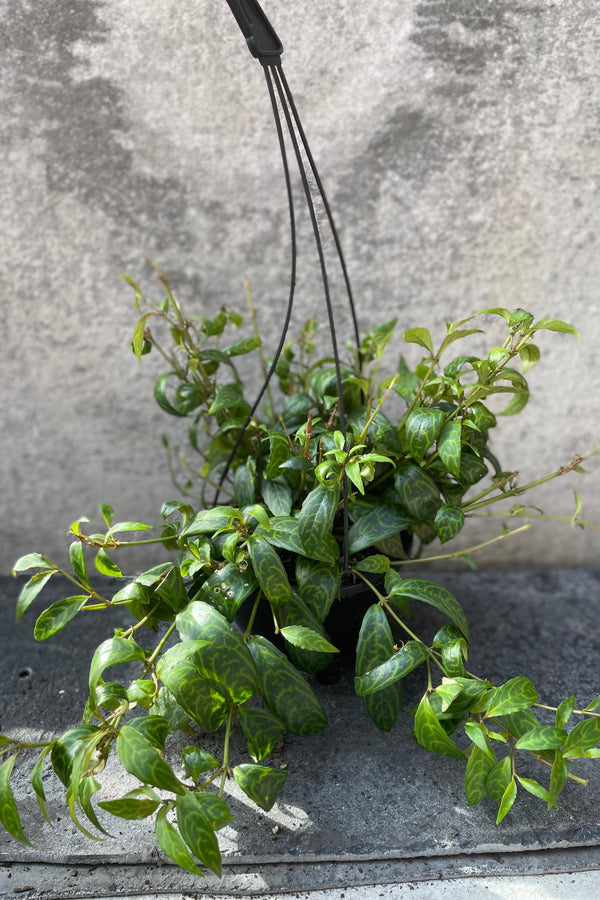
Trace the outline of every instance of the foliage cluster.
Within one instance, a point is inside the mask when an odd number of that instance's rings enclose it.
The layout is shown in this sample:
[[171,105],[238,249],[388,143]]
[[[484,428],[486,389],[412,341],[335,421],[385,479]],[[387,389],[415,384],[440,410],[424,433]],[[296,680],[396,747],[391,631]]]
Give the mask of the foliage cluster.
[[[88,533],[85,518],[71,524],[70,572],[36,552],[17,560],[15,573],[33,572],[19,595],[16,618],[20,619],[51,578],[59,574],[73,586],[72,594],[46,608],[38,617],[33,632],[38,641],[51,638],[76,617],[122,607],[126,623],[98,647],[90,665],[89,694],[81,724],[52,741],[31,744],[0,735],[0,822],[17,839],[27,844],[10,781],[16,759],[30,749],[39,751],[30,779],[44,816],[49,820],[41,772],[48,763],[65,787],[70,816],[84,834],[106,833],[93,804],[110,753],[140,784],[122,797],[99,801],[96,806],[125,819],[153,818],[157,843],[165,854],[184,868],[200,874],[199,863],[220,874],[218,830],[232,820],[225,789],[230,776],[262,810],[272,808],[288,776],[268,760],[286,732],[308,737],[326,728],[327,718],[310,677],[332,663],[338,651],[327,630],[331,615],[344,608],[346,584],[361,581],[371,596],[356,641],[354,689],[377,728],[389,732],[401,712],[403,679],[417,667],[424,672],[424,693],[413,714],[414,737],[424,749],[464,761],[466,802],[495,801],[498,823],[508,814],[521,788],[553,808],[568,779],[585,781],[574,773],[580,759],[600,756],[600,696],[579,710],[571,696],[553,709],[553,725],[539,718],[538,692],[521,674],[497,686],[467,670],[469,630],[460,602],[439,584],[402,574],[434,539],[445,545],[459,534],[467,517],[485,514],[491,505],[514,497],[520,501],[506,515],[528,515],[521,499],[526,490],[581,466],[582,458],[525,486],[518,486],[516,472],[503,468],[488,446],[498,418],[491,408],[497,395],[507,395],[503,415],[519,414],[529,398],[525,374],[541,357],[537,341],[544,331],[576,334],[573,327],[557,319],[536,320],[524,310],[484,309],[505,324],[505,340],[482,356],[447,354],[459,342],[481,331],[482,313],[448,326],[438,347],[424,326],[404,331],[404,341],[422,348],[422,360],[412,369],[400,355],[392,375],[380,374],[396,322],[372,328],[338,372],[333,359],[315,354],[316,322],[306,322],[298,339],[286,345],[260,412],[252,408],[236,367],[237,357],[254,356],[263,375],[267,370],[252,304],[253,336],[230,341],[228,333],[241,324],[241,316],[223,309],[214,318],[186,317],[163,276],[166,297],[151,306],[132,280],[139,315],[132,346],[139,359],[151,350],[164,356],[169,368],[155,383],[155,398],[165,413],[189,420],[189,440],[199,465],[184,460],[187,496],[162,506],[162,523],[152,537],[139,537],[148,524],[114,520],[114,511],[104,504],[102,532]],[[101,574],[121,578],[120,554],[141,543],[163,545],[172,556],[106,595],[90,574],[90,556]],[[426,604],[445,620],[429,640],[412,632],[409,601]],[[230,739],[234,726],[245,734],[250,762],[231,760]],[[191,735],[179,764],[169,760],[169,736],[180,730]],[[223,731],[223,752],[218,758],[202,746],[202,734]],[[271,636],[254,631],[260,606],[267,608],[273,623]],[[532,776],[526,764],[533,759],[549,768],[546,785]],[[128,662],[141,667],[134,681],[111,673]],[[204,506],[197,511],[189,496],[198,485]],[[167,325],[168,345],[153,332],[158,324]],[[240,627],[239,613],[244,604],[250,611]],[[467,550],[442,555],[470,558]],[[581,526],[579,503],[573,521]],[[343,405],[336,389],[341,376]]]

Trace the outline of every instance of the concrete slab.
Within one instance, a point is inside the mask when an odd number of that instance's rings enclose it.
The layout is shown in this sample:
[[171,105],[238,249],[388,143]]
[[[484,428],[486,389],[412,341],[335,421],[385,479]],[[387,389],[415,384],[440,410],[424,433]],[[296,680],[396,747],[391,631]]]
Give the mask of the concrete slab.
[[[407,683],[405,711],[390,735],[381,735],[373,728],[352,692],[351,671],[343,666],[337,684],[317,687],[331,722],[326,733],[306,740],[289,735],[274,765],[287,766],[290,776],[280,803],[269,813],[257,813],[234,787],[229,788],[235,823],[221,832],[225,874],[222,882],[211,876],[201,881],[177,870],[160,857],[147,824],[102,819],[116,839],[99,843],[88,842],[72,826],[52,778],[46,787],[55,829],[39,827],[25,773],[16,788],[25,803],[24,827],[37,849],[30,850],[0,836],[0,896],[25,887],[36,898],[130,895],[143,886],[143,896],[176,891],[243,895],[333,890],[387,885],[426,884],[439,879],[479,879],[490,877],[535,877],[600,870],[600,779],[587,788],[572,784],[565,790],[560,809],[549,813],[527,794],[498,828],[491,804],[467,808],[462,787],[463,768],[458,762],[424,753],[413,742],[408,711],[424,690],[420,677]],[[598,612],[600,600],[600,570],[557,570],[543,572],[436,574],[434,578],[459,596],[469,617],[474,642],[470,668],[498,681],[516,674],[529,675],[539,689],[541,702],[556,703],[572,692],[583,706],[600,691]],[[1,677],[0,728],[5,732],[43,737],[76,724],[86,695],[87,668],[92,650],[103,636],[97,626],[88,634],[76,620],[50,645],[38,645],[30,638],[32,619],[15,628],[12,619],[18,583],[0,578]],[[103,798],[116,797],[126,789],[124,776],[109,765],[103,778]],[[428,609],[414,606],[413,625],[417,631],[436,627]],[[593,761],[586,761],[580,772],[595,778]],[[235,734],[233,753],[244,753],[244,741]],[[117,622],[106,620],[106,636]],[[178,738],[171,742],[176,760]],[[201,742],[210,750],[211,736]]]

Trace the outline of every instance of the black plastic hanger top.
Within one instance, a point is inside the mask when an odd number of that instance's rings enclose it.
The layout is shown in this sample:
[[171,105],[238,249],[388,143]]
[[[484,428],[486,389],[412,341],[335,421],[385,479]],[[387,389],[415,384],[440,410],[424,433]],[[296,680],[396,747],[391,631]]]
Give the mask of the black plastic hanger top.
[[279,65],[283,48],[277,35],[259,4],[256,0],[226,0],[245,38],[251,54],[266,66]]

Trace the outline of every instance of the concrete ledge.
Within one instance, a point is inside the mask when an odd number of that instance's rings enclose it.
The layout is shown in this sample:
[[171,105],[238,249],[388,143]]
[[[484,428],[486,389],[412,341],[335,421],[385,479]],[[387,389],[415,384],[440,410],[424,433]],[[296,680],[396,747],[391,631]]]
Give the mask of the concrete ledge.
[[[46,788],[55,829],[42,829],[25,773],[15,784],[25,809],[24,828],[37,848],[31,851],[0,835],[0,895],[8,896],[15,887],[31,885],[33,898],[108,896],[110,883],[123,893],[125,884],[144,884],[144,895],[193,890],[236,895],[368,885],[516,874],[557,873],[600,869],[600,781],[592,761],[583,762],[580,772],[593,778],[590,788],[571,783],[563,793],[560,809],[550,812],[528,795],[521,797],[501,827],[496,827],[492,803],[467,808],[462,787],[463,765],[422,752],[412,739],[409,711],[423,691],[423,681],[417,672],[407,683],[405,710],[390,735],[378,734],[353,694],[351,670],[345,668],[337,684],[317,688],[327,708],[330,725],[325,733],[306,740],[288,734],[274,765],[288,766],[289,779],[280,801],[269,814],[254,810],[233,785],[228,799],[237,821],[220,833],[224,857],[225,879],[206,878],[202,882],[166,863],[156,849],[149,823],[125,823],[105,815],[103,822],[116,839],[100,843],[90,842],[74,830],[51,775]],[[438,574],[434,577],[462,601],[471,625],[473,649],[470,669],[497,681],[522,673],[532,678],[543,702],[558,703],[572,692],[583,706],[600,691],[598,611],[600,595],[600,570],[557,570],[543,572]],[[87,670],[93,648],[118,622],[107,618],[105,635],[96,623],[91,636],[76,619],[50,645],[36,644],[31,637],[32,617],[19,627],[12,625],[18,582],[2,578],[0,677],[5,688],[0,704],[1,731],[42,737],[76,724],[87,693]],[[120,770],[109,764],[102,778],[104,799],[121,795],[128,786]],[[418,633],[440,625],[429,608],[414,604],[412,623]],[[241,734],[234,735],[233,754],[245,752]],[[208,750],[216,739],[211,735],[200,738]],[[173,759],[177,760],[179,738],[172,737]]]

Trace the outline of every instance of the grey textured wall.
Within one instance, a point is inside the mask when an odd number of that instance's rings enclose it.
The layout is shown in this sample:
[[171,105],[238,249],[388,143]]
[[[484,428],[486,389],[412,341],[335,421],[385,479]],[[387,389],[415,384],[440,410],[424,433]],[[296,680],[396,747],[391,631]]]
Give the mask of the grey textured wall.
[[[155,407],[150,390],[156,363],[139,367],[127,348],[134,315],[129,292],[117,276],[122,271],[151,283],[145,254],[161,261],[182,298],[198,312],[216,310],[223,301],[243,303],[242,277],[248,276],[273,340],[282,314],[289,266],[289,235],[281,170],[261,67],[249,55],[225,0],[0,0],[1,265],[1,570],[8,570],[17,555],[33,549],[62,557],[66,525],[81,514],[93,515],[98,501],[113,503],[120,518],[156,519],[160,503],[174,493],[165,469],[160,434],[170,424]],[[524,306],[536,315],[563,316],[581,328],[583,341],[551,334],[544,339],[545,362],[531,373],[532,401],[520,420],[507,420],[497,447],[507,467],[521,469],[522,481],[560,465],[599,442],[600,380],[597,369],[600,197],[600,30],[595,0],[445,0],[341,0],[265,1],[264,6],[285,45],[284,64],[340,225],[363,323],[397,314],[404,324],[443,328],[443,322],[491,305]],[[522,542],[480,558],[489,565],[598,563],[599,535],[539,526]],[[586,481],[561,479],[535,499],[548,511],[570,514],[573,486],[585,494],[588,517],[600,520],[600,472]],[[310,244],[306,242],[298,296],[308,313],[319,312],[320,303],[308,266]]]

